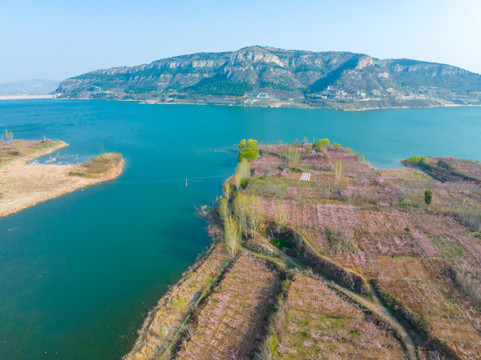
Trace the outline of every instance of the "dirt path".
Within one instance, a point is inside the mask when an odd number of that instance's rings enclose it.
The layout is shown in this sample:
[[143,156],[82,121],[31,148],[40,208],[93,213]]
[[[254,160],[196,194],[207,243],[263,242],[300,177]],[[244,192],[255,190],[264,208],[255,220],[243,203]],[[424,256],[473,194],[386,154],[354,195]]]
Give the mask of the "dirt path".
[[66,143],[61,142],[59,145],[46,150],[16,159],[0,168],[0,217],[6,216],[17,212],[29,207],[74,191],[87,186],[114,179],[122,172],[123,164],[123,160],[120,166],[112,171],[108,176],[100,178],[89,178],[69,175],[78,165],[37,164],[28,164],[29,161],[67,146]]
[[[370,286],[371,295],[374,301],[370,301],[354,292],[331,281],[327,283],[333,288],[347,296],[353,301],[365,307],[389,324],[396,333],[406,349],[409,360],[417,360],[418,358],[416,354],[416,348],[413,341],[407,331],[391,313],[387,308],[385,308],[372,287]],[[306,270],[303,266],[280,250],[279,249],[279,254],[293,265],[299,269]]]
[[417,360],[416,349],[414,343],[406,330],[396,318],[392,315],[388,309],[384,307],[371,285],[371,295],[374,299],[374,303],[361,296],[331,281],[329,285],[349,297],[354,301],[367,308],[388,323],[394,330],[406,349],[410,360]]

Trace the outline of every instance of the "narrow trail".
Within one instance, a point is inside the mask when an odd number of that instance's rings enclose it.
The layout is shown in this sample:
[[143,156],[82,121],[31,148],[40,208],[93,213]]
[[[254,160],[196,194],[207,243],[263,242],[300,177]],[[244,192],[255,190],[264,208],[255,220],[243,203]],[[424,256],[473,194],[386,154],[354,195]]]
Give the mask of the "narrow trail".
[[370,286],[370,293],[374,300],[374,303],[368,300],[352,291],[341,286],[333,282],[329,282],[329,286],[341,292],[356,302],[367,308],[388,323],[393,329],[404,345],[406,349],[409,360],[417,360],[416,349],[415,345],[404,326],[401,324],[381,302],[371,285]]
[[[374,301],[370,301],[356,293],[332,281],[327,281],[328,285],[347,296],[353,301],[365,307],[378,316],[391,326],[405,347],[407,352],[407,356],[409,360],[417,360],[418,358],[415,345],[412,339],[404,327],[391,313],[382,303],[371,284],[370,286],[370,293]],[[279,250],[279,254],[294,266],[305,271],[307,269],[302,266],[290,256],[286,255],[283,251]]]

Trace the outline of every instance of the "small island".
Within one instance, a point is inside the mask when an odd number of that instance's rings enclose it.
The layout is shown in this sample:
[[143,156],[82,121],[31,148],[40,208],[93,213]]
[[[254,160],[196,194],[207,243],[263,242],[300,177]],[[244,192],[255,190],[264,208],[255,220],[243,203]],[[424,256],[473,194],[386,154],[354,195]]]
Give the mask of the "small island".
[[451,158],[434,158],[415,156],[404,161],[403,169],[377,169],[367,163],[361,154],[325,139],[311,142],[259,146],[255,140],[242,141],[239,146],[239,162],[235,174],[224,183],[222,196],[212,208],[205,210],[213,243],[207,251],[147,316],[132,350],[123,359],[355,359],[473,359],[481,357],[481,163]]
[[48,139],[32,141],[18,140],[13,140],[13,134],[6,131],[0,142],[0,217],[6,216],[42,202],[85,187],[114,179],[121,174],[124,163],[122,156],[116,153],[103,154],[83,163],[65,165],[32,163],[31,161],[41,156],[51,153],[67,146],[64,141],[55,141]]

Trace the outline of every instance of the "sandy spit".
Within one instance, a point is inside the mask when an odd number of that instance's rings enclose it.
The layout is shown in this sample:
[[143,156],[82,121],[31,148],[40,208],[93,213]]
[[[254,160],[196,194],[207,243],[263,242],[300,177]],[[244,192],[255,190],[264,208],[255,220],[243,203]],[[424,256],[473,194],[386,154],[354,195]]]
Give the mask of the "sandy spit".
[[28,164],[29,161],[69,145],[63,142],[57,146],[42,152],[38,153],[22,158],[17,159],[0,169],[0,217],[4,217],[40,203],[60,196],[88,186],[111,180],[120,175],[123,169],[124,161],[122,160],[121,164],[102,178],[88,178],[68,175],[78,165],[38,164]]

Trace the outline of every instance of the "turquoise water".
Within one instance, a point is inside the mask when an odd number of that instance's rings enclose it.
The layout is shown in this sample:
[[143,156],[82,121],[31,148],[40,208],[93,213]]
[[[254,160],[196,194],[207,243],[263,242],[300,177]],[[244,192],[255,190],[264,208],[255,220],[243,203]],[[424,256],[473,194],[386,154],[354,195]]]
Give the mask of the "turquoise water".
[[[0,130],[7,128],[18,138],[33,139],[45,137],[64,140],[71,145],[55,156],[61,161],[84,160],[100,153],[114,151],[122,153],[126,160],[125,171],[118,179],[66,195],[0,220],[0,359],[117,359],[129,349],[145,314],[208,244],[203,221],[194,216],[194,207],[211,203],[220,192],[221,183],[234,171],[236,157],[234,144],[241,138],[250,137],[266,142],[301,140],[305,137],[326,137],[364,153],[368,161],[379,167],[398,167],[400,159],[416,154],[452,156],[481,159],[481,108],[446,108],[344,112],[321,110],[165,105],[144,105],[128,102],[30,100],[0,102]],[[185,186],[186,176],[190,186]]]

